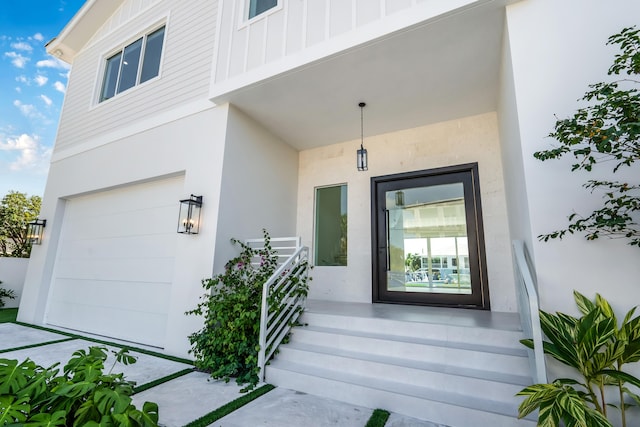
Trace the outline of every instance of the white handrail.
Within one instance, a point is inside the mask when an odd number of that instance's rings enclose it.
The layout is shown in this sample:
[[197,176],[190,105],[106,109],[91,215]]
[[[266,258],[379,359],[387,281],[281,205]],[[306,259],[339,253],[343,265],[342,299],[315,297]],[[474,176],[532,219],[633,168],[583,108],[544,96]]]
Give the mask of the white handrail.
[[546,367],[542,341],[542,331],[540,325],[539,308],[539,304],[535,281],[527,257],[526,248],[523,241],[515,240],[512,243],[513,248],[514,262],[516,270],[516,293],[518,297],[518,301],[521,323],[525,336],[531,336],[534,344],[534,349],[528,351],[532,377],[535,382],[540,384],[547,383]]
[[[260,371],[259,380],[264,382],[265,374],[265,366],[267,362],[275,352],[282,341],[288,334],[292,324],[296,321],[305,307],[306,297],[306,292],[300,292],[300,286],[306,284],[309,270],[308,257],[308,247],[300,247],[285,261],[263,285],[260,325],[258,363]],[[269,305],[269,295],[279,295],[276,304]]]

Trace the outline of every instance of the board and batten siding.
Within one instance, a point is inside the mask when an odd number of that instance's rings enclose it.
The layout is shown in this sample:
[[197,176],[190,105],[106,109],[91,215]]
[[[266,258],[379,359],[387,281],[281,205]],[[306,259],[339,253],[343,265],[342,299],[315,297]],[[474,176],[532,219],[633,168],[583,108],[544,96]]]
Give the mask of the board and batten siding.
[[[211,73],[217,10],[217,0],[192,0],[187,8],[181,0],[129,0],[108,20],[87,45],[75,58],[70,75],[65,101],[60,121],[55,151],[68,148],[90,140],[96,136],[114,131],[161,113],[207,98]],[[159,77],[132,88],[102,103],[97,102],[103,76],[103,64],[107,55],[133,41],[157,24],[166,21],[166,28],[163,54]]]

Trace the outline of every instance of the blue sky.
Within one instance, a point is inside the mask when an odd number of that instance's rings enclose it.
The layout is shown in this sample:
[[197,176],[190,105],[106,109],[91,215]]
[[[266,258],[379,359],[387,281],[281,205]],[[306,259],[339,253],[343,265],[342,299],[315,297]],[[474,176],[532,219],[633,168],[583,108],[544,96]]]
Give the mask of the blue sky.
[[11,190],[43,196],[51,153],[54,142],[68,76],[69,66],[46,53],[45,44],[58,35],[83,4],[85,0],[0,0],[0,199]]

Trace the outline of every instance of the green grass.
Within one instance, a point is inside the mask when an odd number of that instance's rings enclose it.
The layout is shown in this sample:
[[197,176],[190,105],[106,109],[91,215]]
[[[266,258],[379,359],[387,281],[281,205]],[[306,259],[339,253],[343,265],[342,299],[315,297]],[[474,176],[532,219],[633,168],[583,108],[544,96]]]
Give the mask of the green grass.
[[212,423],[238,409],[275,388],[274,385],[266,384],[261,387],[226,404],[221,407],[186,425],[183,427],[203,427],[211,425]]
[[18,309],[19,308],[6,308],[4,309],[0,309],[0,323],[15,322],[17,317]]
[[372,414],[365,427],[383,427],[386,423],[390,415],[388,411],[380,409],[375,409]]
[[108,341],[71,333],[64,331],[48,328],[47,327],[20,322],[14,322],[19,325],[63,335],[72,338],[93,342],[99,344],[121,348],[127,348],[128,350],[157,357],[172,361],[192,365],[195,363],[191,360],[165,354],[141,348]]

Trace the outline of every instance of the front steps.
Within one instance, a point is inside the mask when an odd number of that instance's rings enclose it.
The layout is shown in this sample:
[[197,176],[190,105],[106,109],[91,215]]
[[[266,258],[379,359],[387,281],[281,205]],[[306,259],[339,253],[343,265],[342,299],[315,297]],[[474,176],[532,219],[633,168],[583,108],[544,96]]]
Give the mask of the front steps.
[[372,408],[380,408],[452,427],[489,426],[493,427],[536,426],[534,419],[517,420],[517,407],[521,399],[513,396],[531,382],[525,349],[519,342],[522,336],[517,315],[473,310],[433,308],[382,304],[361,304],[309,301],[300,321],[308,325],[294,328],[289,343],[281,346],[279,353],[266,368],[266,381],[275,385]]

